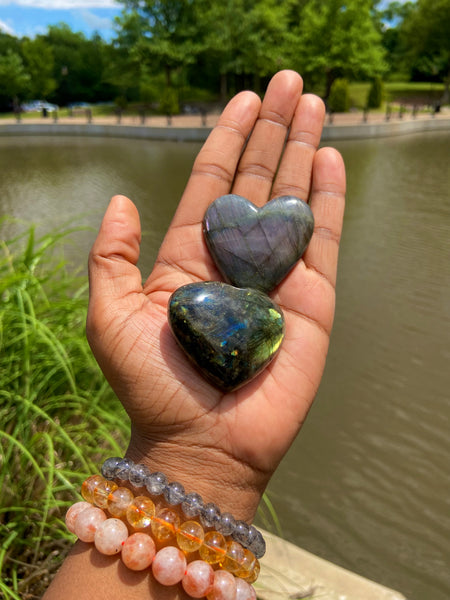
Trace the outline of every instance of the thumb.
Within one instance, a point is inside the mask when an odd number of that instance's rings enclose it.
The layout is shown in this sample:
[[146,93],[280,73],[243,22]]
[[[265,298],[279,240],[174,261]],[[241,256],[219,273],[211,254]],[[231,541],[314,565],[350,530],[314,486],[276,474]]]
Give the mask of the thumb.
[[98,235],[91,250],[88,262],[90,294],[88,320],[94,318],[96,325],[110,314],[114,303],[124,299],[128,296],[142,291],[142,280],[140,272],[136,265],[139,257],[139,250],[141,238],[141,230],[138,211],[134,204],[127,198],[123,196],[114,196],[111,201],[104,216]]

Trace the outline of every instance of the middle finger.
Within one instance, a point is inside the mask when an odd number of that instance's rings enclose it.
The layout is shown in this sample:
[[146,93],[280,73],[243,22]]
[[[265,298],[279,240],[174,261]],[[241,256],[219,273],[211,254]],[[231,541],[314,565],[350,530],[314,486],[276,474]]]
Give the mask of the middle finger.
[[243,196],[255,204],[260,206],[266,203],[269,197],[275,175],[286,139],[287,133],[301,95],[303,83],[301,77],[293,71],[281,71],[274,76],[268,86],[257,121],[242,157],[239,163],[232,192],[239,195]]

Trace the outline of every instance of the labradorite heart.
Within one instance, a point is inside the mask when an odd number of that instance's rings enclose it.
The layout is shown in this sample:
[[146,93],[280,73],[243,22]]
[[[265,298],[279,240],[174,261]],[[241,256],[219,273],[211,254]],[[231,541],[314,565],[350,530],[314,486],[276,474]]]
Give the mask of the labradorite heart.
[[210,205],[205,214],[203,227],[206,243],[215,262],[227,282],[239,287],[251,287],[267,293],[276,287],[300,258],[304,252],[313,233],[314,219],[308,204],[292,196],[284,196],[271,200],[260,209],[242,196],[230,194],[218,198]]
[[281,310],[268,296],[254,289],[239,289],[225,283],[217,282],[203,282],[186,285],[176,290],[169,299],[168,314],[169,324],[179,344],[206,378],[222,391],[231,391],[241,386],[253,378],[265,368],[274,357],[284,337],[284,318]]

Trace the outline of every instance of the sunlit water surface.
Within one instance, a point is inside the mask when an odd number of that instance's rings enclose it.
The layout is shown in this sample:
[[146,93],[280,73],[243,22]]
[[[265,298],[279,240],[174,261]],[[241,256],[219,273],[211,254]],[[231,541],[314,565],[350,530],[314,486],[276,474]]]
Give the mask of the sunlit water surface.
[[[336,143],[346,162],[348,173],[348,199],[339,269],[336,319],[326,371],[316,402],[302,431],[270,484],[269,492],[286,538],[317,554],[404,593],[410,600],[448,600],[450,596],[450,449],[449,432],[450,410],[450,263],[449,134],[444,132],[384,139]],[[79,234],[67,253],[83,264],[110,196],[121,192],[132,198],[140,210],[144,233],[140,266],[148,273],[186,181],[199,144],[84,138],[0,138],[0,213],[38,223],[41,232],[66,224],[92,226],[92,231]]]

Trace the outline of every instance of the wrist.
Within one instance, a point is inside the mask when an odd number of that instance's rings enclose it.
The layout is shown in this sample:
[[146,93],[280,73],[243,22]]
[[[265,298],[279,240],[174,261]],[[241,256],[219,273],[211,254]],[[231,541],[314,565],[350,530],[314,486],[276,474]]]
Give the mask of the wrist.
[[252,523],[263,492],[267,484],[268,478],[265,474],[257,472],[251,467],[215,448],[206,448],[193,444],[186,444],[172,440],[152,440],[142,439],[138,433],[133,432],[125,457],[136,463],[144,464],[152,472],[161,472],[165,474],[169,482],[180,482],[186,493],[195,492],[201,496],[205,504],[211,502],[217,505],[222,513],[231,513],[236,519]]

